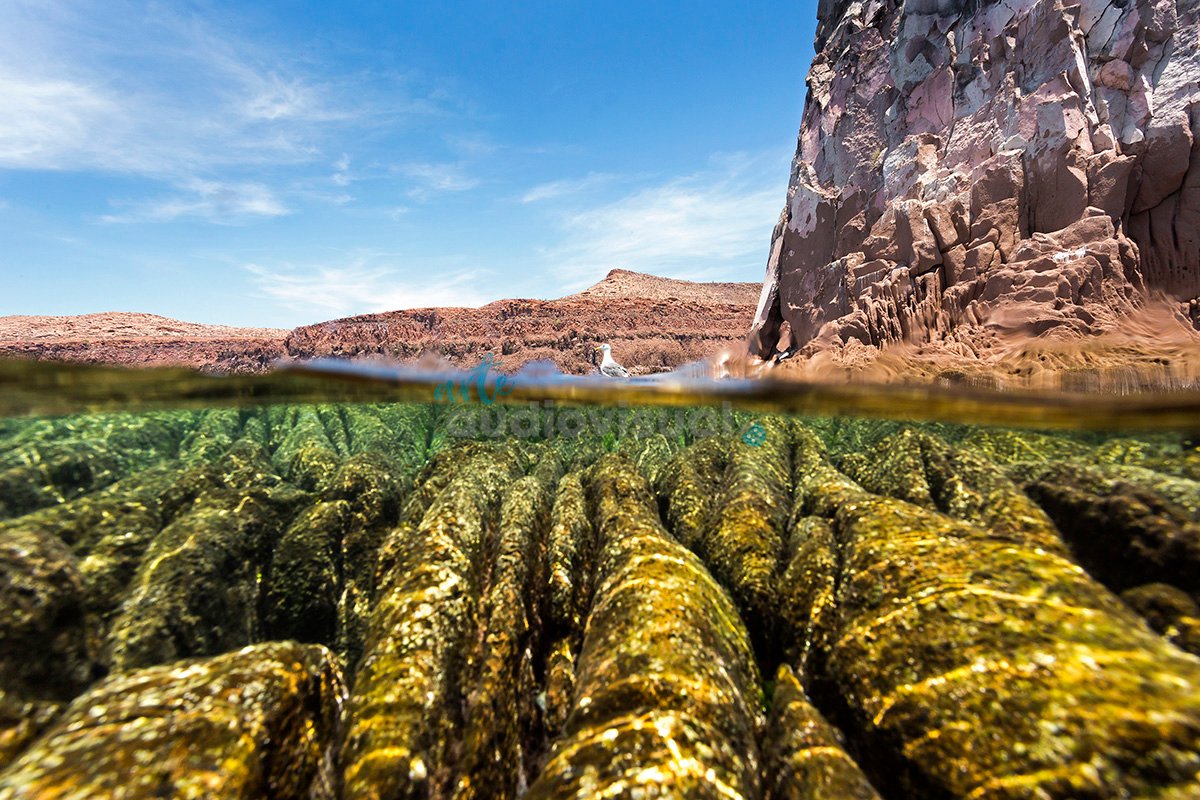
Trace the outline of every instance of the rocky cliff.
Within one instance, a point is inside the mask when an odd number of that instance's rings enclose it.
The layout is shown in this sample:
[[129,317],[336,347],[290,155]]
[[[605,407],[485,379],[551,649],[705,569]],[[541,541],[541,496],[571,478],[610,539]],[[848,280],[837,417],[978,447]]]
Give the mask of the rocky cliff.
[[794,346],[816,351],[857,341],[872,347],[898,341],[943,342],[974,356],[1007,331],[1067,340],[1115,330],[1124,316],[1160,296],[1180,324],[1195,323],[1200,289],[1200,3],[1193,0],[821,0],[814,59],[785,209],[774,232],[764,287],[753,328],[751,351],[762,357]]

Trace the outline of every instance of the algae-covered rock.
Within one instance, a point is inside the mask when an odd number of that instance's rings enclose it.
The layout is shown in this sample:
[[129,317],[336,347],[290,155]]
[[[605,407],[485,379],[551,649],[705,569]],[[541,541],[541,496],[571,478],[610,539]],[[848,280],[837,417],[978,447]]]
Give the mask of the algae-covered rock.
[[350,703],[350,721],[341,754],[345,778],[345,797],[383,798],[422,797],[448,792],[455,778],[452,752],[461,735],[462,669],[478,625],[478,601],[482,583],[480,569],[487,543],[495,539],[503,491],[521,475],[523,466],[511,450],[471,443],[450,450],[424,480],[442,488],[428,494],[419,488],[409,502],[416,510],[428,505],[420,519],[409,509],[387,539],[380,556],[377,600],[372,613]]
[[826,675],[854,720],[855,732],[881,760],[873,765],[876,777],[890,774],[903,792],[964,797],[1045,797],[1192,796],[1200,791],[1200,663],[1153,634],[1112,595],[1061,554],[991,534],[988,530],[897,500],[871,495],[830,468],[809,435],[798,438],[798,487],[807,511],[832,520],[840,562],[836,611],[830,622]]
[[963,449],[985,457],[991,463],[1003,465],[1025,462],[1036,462],[1092,458],[1093,448],[1086,443],[1072,438],[1042,433],[1006,429],[976,428],[965,435],[957,445]]
[[160,461],[175,458],[180,439],[193,420],[189,414],[151,413],[139,414],[88,415],[64,418],[31,426],[25,435],[16,437],[0,455],[0,520],[71,499],[89,491],[101,488]]
[[832,526],[828,520],[818,516],[803,516],[802,506],[798,502],[796,512],[790,523],[785,571],[779,581],[778,636],[778,645],[788,663],[795,665],[803,676],[819,670],[813,664],[828,651],[827,635],[833,626],[832,615],[835,611],[838,573],[837,548]]
[[93,677],[93,666],[88,644],[83,585],[75,559],[62,541],[43,531],[10,528],[0,533],[0,689],[15,696],[53,700],[69,700],[84,688]]
[[576,670],[575,696],[568,720],[548,762],[529,792],[529,798],[570,798],[660,796],[697,798],[752,797],[759,795],[759,760],[755,743],[761,720],[758,678],[747,635],[731,600],[709,575],[696,556],[671,538],[661,526],[646,480],[626,458],[608,455],[593,467],[588,488],[594,498],[601,549],[597,566],[598,584]]
[[547,620],[557,631],[572,635],[581,631],[589,595],[594,532],[580,473],[571,471],[559,483],[554,501],[547,545]]
[[279,481],[261,449],[243,439],[216,465],[208,477],[210,488],[200,493],[195,502],[158,535],[139,566],[130,591],[114,621],[110,638],[113,666],[118,670],[137,668],[185,657],[213,654],[252,643],[257,622],[259,574],[274,543],[307,495]]
[[761,648],[771,645],[775,635],[771,623],[778,611],[777,574],[784,554],[786,527],[791,510],[791,434],[786,420],[764,418],[757,422],[759,437],[738,438],[730,444],[728,466],[714,505],[708,529],[701,537],[698,552],[718,580],[730,590],[752,635]]
[[551,503],[546,484],[531,475],[520,479],[506,491],[501,510],[496,555],[484,601],[480,644],[468,658],[464,686],[465,693],[462,755],[454,791],[455,798],[514,798],[523,792],[536,764],[535,746],[540,746],[540,722],[534,700],[537,692],[534,671],[534,654],[541,633],[537,611],[538,596],[533,592],[539,546],[545,539]]
[[678,447],[678,440],[670,440],[660,432],[652,432],[642,436],[631,436],[621,440],[618,450],[630,458],[651,484],[655,483]]
[[0,689],[0,770],[8,765],[54,722],[64,707],[63,703],[52,701],[23,699],[13,693]]
[[208,410],[201,413],[193,428],[183,437],[179,449],[180,460],[189,465],[205,464],[214,461],[226,452],[242,434],[245,413],[233,408]]
[[395,460],[368,453],[352,456],[344,462],[329,489],[331,496],[349,504],[349,519],[340,542],[341,593],[338,605],[339,622],[336,648],[347,660],[347,664],[355,664],[360,655],[375,592],[377,557],[388,528],[396,523],[400,509],[401,499],[409,491],[408,466],[397,467]]
[[549,738],[553,740],[559,736],[569,714],[572,695],[574,691],[576,654],[573,649],[573,644],[571,638],[564,638],[559,640],[550,647],[545,667],[546,673],[544,696],[544,726]]
[[275,548],[270,565],[263,606],[262,630],[268,639],[290,639],[311,643],[332,642],[336,640],[339,622],[339,603],[342,592],[341,544],[350,523],[350,505],[345,499],[317,502],[297,515]]
[[262,625],[266,638],[293,639],[306,642],[337,643],[337,649],[352,665],[359,655],[374,586],[376,555],[387,525],[394,523],[398,514],[400,495],[403,489],[388,459],[377,454],[360,454],[347,459],[326,487],[325,498],[298,514],[274,548],[265,582]]
[[[1200,599],[1200,526],[1193,501],[1187,501],[1194,483],[1128,467],[1109,467],[1057,462],[1023,471],[1026,492],[1042,506],[1058,526],[1076,558],[1090,572],[1117,592],[1153,581],[1169,583]],[[1181,495],[1173,499],[1170,494],[1172,483]]]
[[772,800],[879,800],[879,796],[859,767],[847,752],[840,733],[826,721],[808,699],[793,671],[785,665],[780,667],[776,676],[774,695],[765,741],[767,780],[766,796]]
[[331,655],[324,647],[272,642],[206,660],[180,662],[112,676],[82,695],[27,753],[0,774],[0,797],[75,800],[100,797],[149,798],[241,798],[319,799],[336,797],[336,783],[330,760],[345,696],[341,676]]
[[[301,406],[290,409],[288,414],[272,423],[274,446],[271,458],[279,474],[308,490],[323,490],[336,472],[339,461],[346,455],[344,439],[345,432],[330,424],[334,436],[332,440],[327,425],[330,420],[329,409],[318,406]],[[340,418],[335,419],[340,427]]]
[[725,437],[713,436],[704,439],[676,454],[660,473],[656,487],[658,495],[664,502],[666,522],[674,537],[690,549],[697,550],[710,525],[710,517],[724,478],[729,453],[730,441]]
[[843,471],[872,493],[886,495],[986,527],[993,535],[1062,552],[1064,545],[1052,521],[999,466],[968,450],[953,447],[937,436],[924,431],[907,428],[880,441],[872,451],[843,459]]
[[1151,628],[1182,649],[1200,656],[1200,604],[1188,595],[1175,587],[1160,583],[1152,583],[1127,590],[1121,594],[1121,599],[1148,622]]
[[23,530],[53,537],[65,543],[78,561],[78,571],[82,586],[84,611],[89,617],[89,638],[99,660],[108,661],[103,651],[112,619],[128,590],[133,576],[143,556],[161,529],[179,508],[192,499],[187,492],[189,481],[180,479],[179,462],[170,462],[141,471],[100,491],[87,494],[61,504],[38,510],[0,525],[0,538],[8,531]]

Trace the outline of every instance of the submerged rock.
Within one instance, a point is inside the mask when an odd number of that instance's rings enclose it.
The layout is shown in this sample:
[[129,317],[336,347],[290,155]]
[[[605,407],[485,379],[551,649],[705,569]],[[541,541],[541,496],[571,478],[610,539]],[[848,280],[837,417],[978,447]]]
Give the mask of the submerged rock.
[[846,751],[840,735],[811,704],[792,670],[783,665],[777,673],[770,720],[766,736],[768,785],[766,795],[773,800],[879,800],[879,796],[859,767]]
[[503,492],[523,471],[512,449],[467,444],[436,462],[425,482],[433,490],[427,495],[421,490],[409,501],[413,508],[385,541],[379,565],[377,599],[370,620],[350,702],[350,721],[341,754],[344,771],[346,797],[385,798],[416,797],[445,794],[454,783],[456,763],[451,751],[462,735],[463,667],[479,626],[478,611],[482,566],[489,542],[495,539]]
[[731,602],[694,555],[670,538],[660,523],[647,482],[627,459],[610,455],[597,463],[589,477],[589,490],[594,499],[601,543],[597,570],[598,584],[575,674],[575,698],[562,733],[545,768],[528,793],[530,798],[580,798],[664,794],[679,797],[754,797],[760,793],[759,758],[754,743],[762,722],[757,674],[747,634]]
[[0,798],[86,798],[117,796],[130,798],[193,797],[309,799],[320,800],[336,798],[336,784],[330,761],[345,697],[340,673],[330,653],[321,647],[274,642],[205,660],[185,661],[112,676],[78,699],[25,755],[0,773]]
[[808,511],[833,521],[838,551],[836,609],[829,617],[824,676],[849,710],[856,736],[876,755],[875,777],[890,759],[900,791],[967,797],[1047,797],[1189,795],[1200,791],[1200,663],[1153,635],[1113,596],[1062,555],[908,503],[871,494],[832,470],[809,434],[798,441],[798,487]]
[[1020,471],[1026,490],[1054,520],[1074,554],[1089,571],[1117,592],[1153,581],[1169,583],[1200,599],[1200,484],[1138,468],[1057,462]]
[[230,450],[206,479],[211,484],[156,537],[134,577],[132,589],[115,618],[110,636],[113,668],[127,670],[190,656],[211,655],[251,643],[256,633],[260,571],[274,542],[307,495],[281,482],[258,446],[244,441]]
[[[1200,659],[1200,621],[1189,546],[1200,517],[1200,485],[1187,477],[1188,449],[1171,437],[1060,436],[846,419],[811,427],[796,420],[727,415],[743,427],[697,436],[693,423],[722,417],[693,410],[624,416],[621,409],[537,408],[528,437],[464,442],[433,407],[352,405],[186,413],[153,418],[123,439],[112,417],[0,425],[0,459],[100,430],[143,447],[102,480],[0,523],[0,771],[0,797],[165,796],[480,798],[627,796],[801,798],[946,797],[978,798],[1187,797],[1200,793]],[[575,438],[552,434],[559,420],[591,415],[598,428]],[[467,419],[511,425],[509,412],[465,407]],[[337,661],[355,681],[343,713]]]

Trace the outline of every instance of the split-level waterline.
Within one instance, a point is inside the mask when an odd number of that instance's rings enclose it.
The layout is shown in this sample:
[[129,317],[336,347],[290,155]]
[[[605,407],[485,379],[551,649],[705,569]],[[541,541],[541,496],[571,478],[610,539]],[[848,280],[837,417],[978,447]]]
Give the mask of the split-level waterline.
[[[745,398],[719,396],[727,387],[601,388],[605,396],[536,397],[536,392],[592,391],[587,384],[518,382],[510,396],[432,396],[437,383],[328,379],[318,374],[257,377],[247,384],[175,373],[72,370],[40,367],[8,382],[0,445],[0,797],[557,798],[628,797],[855,798],[1200,797],[1200,451],[1187,421],[1200,420],[1190,395],[1062,400],[845,387],[777,401],[753,385]],[[886,408],[891,419],[828,414],[848,397]],[[825,414],[793,414],[798,403],[825,404]],[[994,426],[1020,415],[1039,430]]]

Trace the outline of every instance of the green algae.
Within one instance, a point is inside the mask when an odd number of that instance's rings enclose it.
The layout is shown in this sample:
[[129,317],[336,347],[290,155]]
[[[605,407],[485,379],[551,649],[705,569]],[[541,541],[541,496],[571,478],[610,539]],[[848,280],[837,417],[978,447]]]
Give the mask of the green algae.
[[[211,716],[247,733],[232,744],[221,796],[588,797],[599,794],[688,797],[873,797],[872,781],[888,797],[1182,797],[1197,794],[1200,662],[1180,651],[1200,651],[1193,542],[1200,511],[1195,452],[1181,436],[1062,435],[844,419],[810,421],[686,409],[481,408],[391,404],[323,405],[60,418],[0,425],[0,470],[9,476],[0,539],[5,621],[0,627],[0,763],[4,796],[89,796],[123,775],[132,788],[152,785],[139,760],[169,764],[176,794],[215,784],[214,770],[186,765],[179,742]],[[308,665],[341,663],[352,686],[344,712],[331,716],[306,688],[303,712],[286,691],[239,695],[242,710],[226,718],[199,699],[227,684],[201,657],[232,658],[245,646],[322,654]],[[191,669],[164,719],[129,705],[129,720],[72,739],[55,732],[102,705],[97,694],[181,657]],[[229,673],[253,692],[277,670],[264,662]],[[280,767],[279,743],[302,741],[293,764]],[[137,741],[129,724],[172,734]],[[742,436],[751,420],[762,426],[762,439]],[[63,766],[65,752],[96,764]]]
[[840,559],[835,613],[830,616],[824,678],[835,686],[865,744],[893,758],[907,792],[940,792],[959,797],[1070,797],[1200,791],[1200,664],[1152,634],[1113,596],[1062,555],[1004,537],[905,502],[873,495],[833,471],[810,436],[798,438],[797,460],[805,462],[797,486],[809,511],[833,521]]
[[272,642],[201,661],[186,661],[110,676],[76,700],[27,753],[0,773],[0,797],[78,799],[106,796],[196,798],[262,798],[333,800],[337,786],[327,758],[335,738],[345,692],[337,665],[324,647]]
[[697,558],[668,535],[661,525],[646,480],[628,459],[609,455],[597,463],[588,477],[601,542],[597,566],[598,583],[575,673],[574,701],[561,735],[544,770],[529,791],[530,798],[550,798],[653,795],[656,791],[682,797],[754,797],[759,793],[759,760],[754,743],[761,725],[758,678],[747,635],[728,596],[713,581]]

